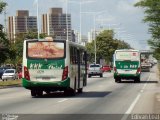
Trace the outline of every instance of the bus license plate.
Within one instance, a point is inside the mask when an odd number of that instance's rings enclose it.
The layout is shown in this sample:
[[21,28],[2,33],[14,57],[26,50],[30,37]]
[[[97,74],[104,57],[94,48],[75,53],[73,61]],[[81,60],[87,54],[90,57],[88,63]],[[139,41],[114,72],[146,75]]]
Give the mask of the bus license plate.
[[50,77],[43,77],[42,80],[50,80]]

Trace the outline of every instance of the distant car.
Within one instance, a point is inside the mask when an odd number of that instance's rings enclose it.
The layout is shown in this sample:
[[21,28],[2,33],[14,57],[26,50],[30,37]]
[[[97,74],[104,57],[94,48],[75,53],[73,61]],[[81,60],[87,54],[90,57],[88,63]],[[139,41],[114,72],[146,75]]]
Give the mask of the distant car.
[[106,65],[102,67],[102,71],[105,72],[111,72],[112,68],[108,65]]
[[14,80],[18,78],[16,77],[18,77],[15,69],[6,69],[3,74],[2,77],[3,82],[4,80],[13,79]]
[[103,71],[101,69],[101,65],[99,64],[90,64],[88,70],[88,77],[94,76],[98,76],[103,77]]

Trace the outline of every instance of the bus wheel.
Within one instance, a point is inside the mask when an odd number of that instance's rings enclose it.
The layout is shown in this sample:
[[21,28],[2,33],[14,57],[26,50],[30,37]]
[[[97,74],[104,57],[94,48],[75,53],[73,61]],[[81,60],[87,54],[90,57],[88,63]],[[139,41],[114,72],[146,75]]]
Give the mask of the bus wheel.
[[115,82],[118,83],[122,82],[121,81],[121,78],[115,78]]
[[31,90],[31,96],[34,97],[37,95],[35,90]]
[[44,92],[46,92],[46,94],[50,94],[52,92],[48,90]]
[[115,77],[115,82],[118,83],[118,79],[116,78]]
[[82,93],[83,92],[83,88],[79,88],[78,91],[78,93]]
[[75,96],[76,92],[74,89],[68,88],[70,89],[66,89],[64,92],[65,95],[70,96]]
[[135,84],[136,83],[140,83],[140,78],[138,77],[134,79]]
[[39,96],[43,96],[43,91],[37,91],[37,95]]
[[100,77],[103,77],[103,74],[100,74]]

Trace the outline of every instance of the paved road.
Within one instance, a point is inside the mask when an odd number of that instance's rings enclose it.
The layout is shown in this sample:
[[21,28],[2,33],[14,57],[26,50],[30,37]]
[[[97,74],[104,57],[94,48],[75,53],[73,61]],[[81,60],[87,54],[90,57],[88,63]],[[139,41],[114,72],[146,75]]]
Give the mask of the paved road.
[[[20,87],[4,89],[0,89],[0,113],[5,114],[7,113],[12,114],[51,114],[49,115],[35,115],[40,117],[35,119],[53,119],[53,113],[55,118],[56,116],[58,120],[61,115],[58,114],[66,114],[68,115],[64,115],[63,116],[64,119],[69,118],[68,120],[73,119],[80,119],[85,120],[83,113],[84,114],[88,114],[90,119],[94,119],[99,116],[101,119],[106,119],[105,115],[111,115],[111,117],[118,117],[114,119],[121,119],[125,120],[131,118],[126,114],[142,114],[146,113],[149,114],[156,113],[160,113],[160,97],[159,93],[160,93],[159,79],[157,73],[157,67],[155,66],[150,72],[146,72],[142,73],[141,83],[135,83],[132,81],[124,81],[121,83],[115,83],[113,77],[113,73],[105,73],[103,78],[95,77],[89,78],[87,87],[84,88],[84,93],[78,94],[74,97],[67,97],[60,93],[55,93],[48,96],[46,95],[40,98],[32,98],[30,95],[30,91]],[[30,120],[34,116],[26,115],[21,115],[20,119]],[[73,118],[72,114],[74,114]]]

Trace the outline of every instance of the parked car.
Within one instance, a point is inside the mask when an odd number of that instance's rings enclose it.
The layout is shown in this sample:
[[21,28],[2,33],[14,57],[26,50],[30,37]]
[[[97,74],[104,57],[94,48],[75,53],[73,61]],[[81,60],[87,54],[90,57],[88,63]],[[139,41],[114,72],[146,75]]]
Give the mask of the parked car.
[[94,76],[98,76],[103,77],[103,71],[101,69],[101,65],[99,64],[90,64],[88,70],[88,77]]
[[106,65],[102,67],[102,71],[105,72],[111,72],[112,68],[108,65]]
[[4,72],[3,68],[0,68],[0,79],[2,79],[3,72]]
[[10,68],[4,67],[0,67],[0,79],[2,79],[2,76],[5,70]]
[[14,80],[18,78],[18,76],[15,69],[6,69],[3,74],[2,77],[3,82],[4,80],[13,79]]

